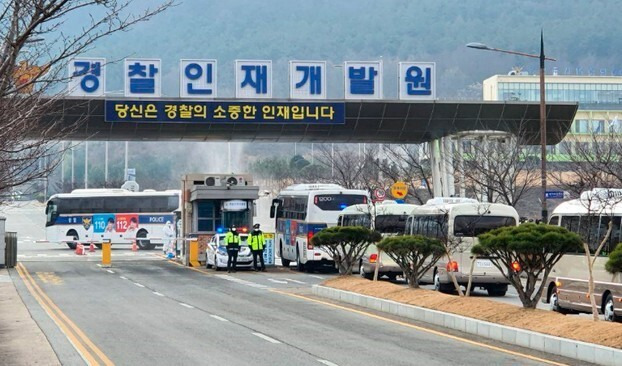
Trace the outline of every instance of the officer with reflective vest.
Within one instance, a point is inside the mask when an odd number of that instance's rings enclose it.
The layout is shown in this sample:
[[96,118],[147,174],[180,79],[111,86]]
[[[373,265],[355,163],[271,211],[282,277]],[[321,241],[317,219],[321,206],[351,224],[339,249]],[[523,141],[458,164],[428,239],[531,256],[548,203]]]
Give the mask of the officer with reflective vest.
[[255,271],[259,271],[257,260],[257,257],[259,257],[261,264],[261,271],[265,271],[265,267],[263,255],[264,245],[265,239],[263,234],[258,223],[253,226],[253,231],[251,231],[248,241],[253,255],[253,262]]
[[[229,232],[226,233],[225,238],[225,245],[227,249],[228,257],[227,265],[227,269],[229,273],[236,272],[237,260],[239,249],[240,242],[240,238],[236,228],[235,227],[231,227]],[[234,267],[231,270],[231,265]]]

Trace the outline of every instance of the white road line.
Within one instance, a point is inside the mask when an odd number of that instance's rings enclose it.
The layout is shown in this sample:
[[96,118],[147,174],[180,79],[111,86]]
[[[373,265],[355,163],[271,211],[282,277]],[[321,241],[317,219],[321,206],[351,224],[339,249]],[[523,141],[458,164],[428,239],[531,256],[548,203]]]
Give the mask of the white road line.
[[164,295],[163,294],[156,291],[155,291],[152,293],[158,296],[164,297]]
[[275,339],[261,333],[253,332],[252,334],[256,336],[274,344],[280,344],[281,342]]
[[101,264],[97,264],[95,265],[101,268],[103,266]]
[[59,257],[68,257],[72,256],[71,254],[63,253],[64,254],[59,254]]
[[228,322],[228,320],[217,315],[211,315],[209,316],[220,321],[224,322]]
[[139,283],[134,282],[135,285],[139,287],[144,288],[145,286]]
[[296,283],[301,284],[306,284],[306,282],[296,280],[287,278],[285,278],[285,280]]
[[109,273],[114,274],[115,272],[111,270],[105,270]]
[[193,309],[194,307],[188,304],[182,303],[180,303],[178,304],[187,308]]
[[125,276],[120,276],[121,279],[126,280],[129,278],[123,277]]
[[43,253],[39,253],[35,255],[38,257],[46,257],[49,255],[44,253]]
[[274,283],[285,284],[289,283],[287,281],[283,281],[274,279],[268,279],[268,281],[270,281]]
[[338,365],[334,363],[327,360],[318,359],[317,361],[325,365],[330,366],[338,366]]
[[321,280],[325,279],[324,277],[315,275],[308,275],[311,277],[319,279],[323,279]]

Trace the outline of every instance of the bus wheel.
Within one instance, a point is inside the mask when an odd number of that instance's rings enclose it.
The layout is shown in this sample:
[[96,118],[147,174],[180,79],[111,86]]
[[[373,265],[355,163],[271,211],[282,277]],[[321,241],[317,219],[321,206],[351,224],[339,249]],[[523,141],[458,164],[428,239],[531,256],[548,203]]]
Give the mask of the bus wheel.
[[286,259],[283,258],[283,246],[281,241],[279,246],[280,250],[280,253],[282,265],[284,267],[289,267],[290,265],[290,260]]
[[435,273],[434,278],[434,290],[440,292],[445,293],[449,293],[453,292],[452,290],[453,286],[446,284],[442,284],[440,280],[440,275],[437,273]]
[[364,267],[361,261],[359,268],[359,275],[363,278],[370,280],[373,279],[373,274],[365,272]]
[[567,310],[559,306],[559,300],[556,287],[553,287],[549,298],[549,306],[551,311],[557,312],[566,315],[568,312]]
[[153,249],[155,246],[151,244],[149,240],[141,240],[137,238],[146,238],[148,234],[146,230],[141,230],[136,234],[137,240],[136,240],[138,247],[142,250],[144,250]]
[[507,285],[491,285],[487,287],[486,288],[489,296],[494,297],[501,297],[505,296],[507,291],[508,287]]
[[297,269],[299,272],[303,272],[305,270],[305,266],[302,262],[301,264],[300,256],[298,250],[297,251],[296,259],[297,265]]
[[73,237],[74,242],[70,243],[66,243],[70,249],[75,250],[77,245],[75,241],[76,241],[80,238],[75,230],[71,230],[69,231],[68,231],[66,236],[70,236]]
[[620,317],[615,314],[614,309],[614,303],[613,296],[609,293],[605,301],[603,310],[604,318],[607,321],[615,322],[620,321]]

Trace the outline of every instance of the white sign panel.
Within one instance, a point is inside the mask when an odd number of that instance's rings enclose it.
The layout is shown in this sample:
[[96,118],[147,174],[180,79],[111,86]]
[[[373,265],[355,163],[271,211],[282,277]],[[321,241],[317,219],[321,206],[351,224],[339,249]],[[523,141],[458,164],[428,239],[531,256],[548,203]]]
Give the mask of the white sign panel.
[[217,97],[217,75],[216,68],[217,64],[216,60],[188,59],[182,59],[180,62],[180,98],[187,98],[208,99]]
[[69,80],[68,85],[68,95],[72,96],[91,97],[99,97],[104,96],[105,90],[105,68],[106,58],[75,58],[69,62],[68,71]]
[[240,200],[228,200],[230,201],[225,201],[223,204],[223,210],[228,211],[242,211],[247,209],[248,208],[247,203],[246,201]]
[[236,91],[236,98],[248,98],[252,99],[257,98],[272,98],[272,61],[268,60],[235,60],[235,67]]
[[399,82],[399,99],[404,100],[436,100],[435,62],[399,62],[399,74],[398,78]]
[[125,86],[124,95],[134,97],[161,97],[161,59],[155,59],[127,58],[124,63],[124,74]]
[[383,78],[382,71],[382,61],[361,61],[359,62],[349,61],[344,62],[344,71],[345,99],[382,99]]
[[290,61],[290,99],[326,99],[326,61]]

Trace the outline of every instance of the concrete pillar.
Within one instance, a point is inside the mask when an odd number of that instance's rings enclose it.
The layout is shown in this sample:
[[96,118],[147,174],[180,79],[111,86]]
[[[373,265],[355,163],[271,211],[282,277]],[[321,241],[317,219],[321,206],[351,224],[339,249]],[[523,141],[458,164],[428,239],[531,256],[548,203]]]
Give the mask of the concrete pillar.
[[441,197],[443,193],[442,188],[441,174],[440,163],[440,154],[438,144],[438,140],[434,140],[429,142],[428,143],[432,174],[433,191],[434,197]]
[[442,160],[444,163],[443,177],[444,193],[446,197],[455,196],[454,162],[454,154],[451,137],[444,137],[440,140],[443,146],[443,151]]

